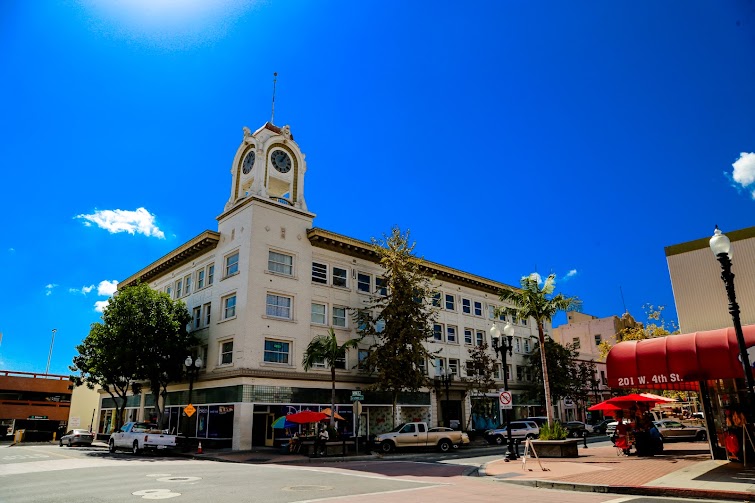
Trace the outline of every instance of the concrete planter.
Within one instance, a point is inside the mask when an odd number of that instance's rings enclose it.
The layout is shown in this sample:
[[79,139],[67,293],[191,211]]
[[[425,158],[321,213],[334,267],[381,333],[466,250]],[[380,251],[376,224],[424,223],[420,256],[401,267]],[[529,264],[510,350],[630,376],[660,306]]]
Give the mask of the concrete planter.
[[531,443],[539,457],[544,458],[574,458],[578,457],[578,445],[581,440],[577,439],[568,439],[564,440],[532,440]]

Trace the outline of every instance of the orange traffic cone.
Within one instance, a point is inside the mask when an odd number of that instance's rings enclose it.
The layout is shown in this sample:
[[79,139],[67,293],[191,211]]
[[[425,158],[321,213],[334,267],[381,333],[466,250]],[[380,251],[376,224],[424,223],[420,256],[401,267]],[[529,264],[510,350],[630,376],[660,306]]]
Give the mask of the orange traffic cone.
[[197,454],[203,454],[203,451],[201,442],[198,443]]

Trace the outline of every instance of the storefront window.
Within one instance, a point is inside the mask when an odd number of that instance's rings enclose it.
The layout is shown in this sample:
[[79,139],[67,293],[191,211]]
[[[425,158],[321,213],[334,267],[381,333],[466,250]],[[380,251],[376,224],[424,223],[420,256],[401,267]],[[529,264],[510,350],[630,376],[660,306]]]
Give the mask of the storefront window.
[[213,406],[209,406],[209,414],[208,437],[211,438],[233,438],[233,429],[234,405],[215,405]]

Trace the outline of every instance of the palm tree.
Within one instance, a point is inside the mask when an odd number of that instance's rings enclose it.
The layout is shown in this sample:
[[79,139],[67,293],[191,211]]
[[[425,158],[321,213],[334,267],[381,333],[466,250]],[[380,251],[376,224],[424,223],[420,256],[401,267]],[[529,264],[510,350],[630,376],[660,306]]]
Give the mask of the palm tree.
[[525,320],[533,318],[537,326],[546,406],[546,413],[549,425],[553,426],[553,417],[552,400],[547,368],[545,346],[545,335],[543,325],[545,321],[550,321],[557,312],[579,310],[582,301],[575,297],[565,297],[562,293],[551,297],[555,287],[555,274],[549,275],[540,289],[541,278],[539,274],[533,273],[528,276],[521,277],[521,290],[502,290],[500,294],[500,300],[512,304],[514,308],[502,308],[501,311]]
[[335,395],[336,373],[336,361],[345,357],[346,351],[351,348],[357,348],[358,339],[351,339],[339,346],[334,330],[330,327],[328,335],[319,335],[310,341],[304,353],[302,363],[304,370],[307,371],[317,363],[323,362],[331,369],[331,407],[330,426],[334,428],[335,420]]

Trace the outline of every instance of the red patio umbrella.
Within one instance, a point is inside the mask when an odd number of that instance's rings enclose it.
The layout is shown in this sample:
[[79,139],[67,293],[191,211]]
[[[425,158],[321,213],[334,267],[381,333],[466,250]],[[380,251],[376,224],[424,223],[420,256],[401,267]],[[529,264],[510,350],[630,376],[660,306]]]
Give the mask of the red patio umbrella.
[[623,409],[621,407],[614,404],[609,403],[606,401],[599,403],[588,408],[589,411],[609,411],[613,412],[618,411]]
[[618,406],[619,405],[629,403],[643,403],[647,404],[656,403],[665,400],[658,400],[660,399],[634,393],[627,395],[615,397],[605,401]]
[[291,414],[286,416],[286,421],[294,423],[302,424],[313,423],[318,422],[329,417],[329,416],[321,412],[309,411],[302,411],[302,412]]

